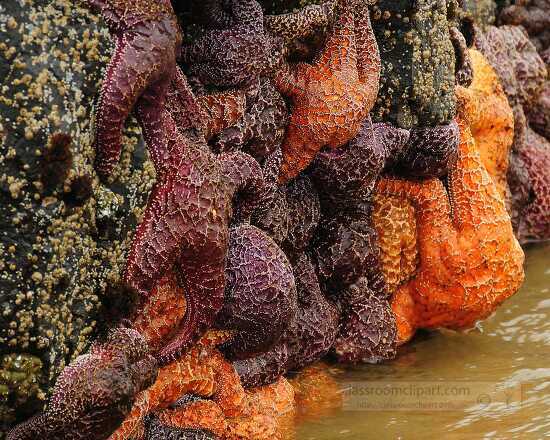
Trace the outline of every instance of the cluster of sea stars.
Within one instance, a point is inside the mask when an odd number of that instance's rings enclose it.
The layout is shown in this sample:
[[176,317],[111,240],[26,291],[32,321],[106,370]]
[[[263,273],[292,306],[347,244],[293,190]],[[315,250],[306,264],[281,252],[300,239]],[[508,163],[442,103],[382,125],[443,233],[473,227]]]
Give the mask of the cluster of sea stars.
[[[120,328],[64,370],[47,411],[12,431],[8,439],[47,438],[84,439],[174,438],[279,439],[285,416],[292,416],[295,388],[282,376],[302,368],[330,353],[340,362],[380,362],[394,358],[397,345],[410,339],[417,328],[469,328],[517,290],[523,279],[523,253],[516,240],[504,202],[508,190],[505,181],[513,125],[512,114],[493,70],[478,52],[469,50],[456,27],[449,32],[457,53],[457,93],[461,109],[455,120],[433,127],[399,128],[387,123],[372,123],[369,113],[377,97],[381,60],[371,25],[368,0],[335,0],[279,16],[266,16],[257,0],[206,0],[200,5],[199,36],[186,43],[169,0],[86,0],[104,16],[117,43],[103,82],[95,129],[96,169],[101,179],[110,179],[121,152],[121,129],[132,110],[137,116],[157,177],[130,249],[123,282],[140,299],[125,321],[130,328]],[[324,43],[315,56],[295,62],[288,54],[297,39],[326,32]]]

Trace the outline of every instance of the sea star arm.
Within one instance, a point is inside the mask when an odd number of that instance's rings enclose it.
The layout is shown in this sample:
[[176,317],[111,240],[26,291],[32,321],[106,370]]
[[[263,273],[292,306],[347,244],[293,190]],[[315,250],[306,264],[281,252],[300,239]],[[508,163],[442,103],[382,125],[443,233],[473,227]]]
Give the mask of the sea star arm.
[[338,18],[336,19],[331,32],[326,40],[324,48],[315,64],[321,69],[325,68],[334,71],[340,71],[344,69],[349,69],[350,66],[357,66],[357,53],[355,24],[353,8],[354,0],[337,0],[337,8]]
[[9,440],[21,440],[43,438],[59,440],[103,440],[109,437],[124,419],[136,395],[154,382],[157,372],[156,362],[148,353],[147,345],[142,337],[136,331],[129,329],[116,329],[111,332],[104,344],[95,344],[89,354],[80,356],[63,370],[55,385],[52,398],[45,412],[20,425],[7,435]]
[[264,25],[268,31],[282,37],[287,44],[293,40],[306,37],[311,34],[314,30],[328,26],[333,16],[334,12],[335,1],[331,0],[318,5],[309,5],[296,12],[276,15],[267,15],[264,19]]
[[355,35],[357,55],[357,68],[360,81],[368,86],[370,94],[368,108],[372,108],[377,95],[381,69],[381,64],[378,46],[372,27],[368,8],[367,1],[361,0],[355,8]]
[[121,135],[124,122],[140,97],[151,85],[168,80],[175,66],[176,54],[181,43],[181,38],[175,17],[170,6],[150,8],[150,14],[122,19],[125,15],[117,9],[122,5],[106,3],[102,10],[108,22],[116,21],[111,26],[116,40],[115,49],[103,81],[96,117],[94,144],[96,151],[95,167],[100,177],[108,177],[119,158],[122,145]]
[[229,180],[232,187],[230,191],[234,196],[238,194],[238,203],[235,205],[233,217],[235,221],[249,218],[256,207],[261,204],[266,196],[265,191],[265,183],[262,169],[258,162],[249,155],[238,150],[237,152],[223,153],[218,156],[218,160],[222,163],[226,178]]
[[340,362],[354,363],[359,362],[367,362],[371,363],[394,358],[396,354],[396,327],[395,318],[392,312],[389,300],[385,294],[385,290],[377,291],[372,288],[372,284],[367,278],[363,277],[340,294],[339,300],[342,306],[342,313],[344,318],[333,348]]
[[237,331],[235,336],[225,344],[224,350],[229,359],[239,359],[267,350],[276,343],[290,322],[295,318],[297,296],[292,269],[285,255],[269,236],[254,226],[243,224],[231,229],[229,249],[226,266],[227,281],[226,290],[226,301],[216,320],[216,327]]
[[439,177],[446,174],[450,164],[456,157],[459,141],[459,132],[457,123],[453,121],[450,123],[432,127],[425,127],[413,128],[410,133],[410,138],[403,155],[399,158],[397,168],[399,172],[409,176],[422,178],[431,177]]

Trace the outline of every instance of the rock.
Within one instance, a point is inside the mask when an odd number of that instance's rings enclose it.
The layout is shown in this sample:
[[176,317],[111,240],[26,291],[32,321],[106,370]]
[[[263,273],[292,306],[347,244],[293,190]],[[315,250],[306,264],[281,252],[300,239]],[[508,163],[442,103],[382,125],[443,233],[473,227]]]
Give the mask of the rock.
[[[119,174],[114,182],[106,186],[100,184],[92,168],[93,152],[90,141],[93,102],[111,49],[110,37],[101,20],[68,0],[8,0],[0,3],[0,191],[0,356],[3,367],[0,382],[0,432],[14,421],[14,414],[20,421],[40,409],[49,390],[63,367],[86,349],[100,319],[106,283],[115,282],[120,277],[131,236],[146,200],[154,175],[151,164],[146,159],[136,122],[129,122]],[[25,394],[18,385],[22,369],[30,374]]]

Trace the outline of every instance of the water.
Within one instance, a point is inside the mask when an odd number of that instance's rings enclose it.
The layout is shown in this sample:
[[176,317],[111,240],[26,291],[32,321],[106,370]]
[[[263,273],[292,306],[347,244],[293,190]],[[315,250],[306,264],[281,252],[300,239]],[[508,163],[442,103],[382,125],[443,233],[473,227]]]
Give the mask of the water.
[[[350,381],[366,387],[370,383],[380,387],[380,381],[390,381],[394,384],[421,387],[428,385],[456,386],[462,382],[471,393],[472,403],[467,397],[466,404],[459,397],[435,397],[433,401],[445,404],[458,405],[458,409],[433,411],[417,409],[383,411],[375,410],[350,411],[337,404],[322,416],[308,414],[308,409],[297,427],[296,438],[303,440],[346,439],[407,439],[430,438],[461,439],[479,438],[488,439],[539,439],[550,435],[550,243],[529,248],[526,253],[526,280],[520,291],[503,305],[493,316],[482,324],[481,329],[467,334],[453,333],[433,333],[421,335],[402,349],[397,359],[386,365],[363,365],[341,371],[333,370],[331,374],[341,390],[349,386]],[[430,403],[430,397],[407,397],[407,404]],[[370,399],[375,403],[395,403],[395,398]]]

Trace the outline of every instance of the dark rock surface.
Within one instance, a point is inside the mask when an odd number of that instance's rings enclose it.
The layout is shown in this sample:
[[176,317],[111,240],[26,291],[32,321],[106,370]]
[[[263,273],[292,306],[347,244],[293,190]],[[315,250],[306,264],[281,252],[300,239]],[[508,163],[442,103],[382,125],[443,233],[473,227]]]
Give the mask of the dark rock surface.
[[86,349],[101,317],[105,285],[119,279],[130,238],[154,177],[151,165],[147,161],[135,122],[128,124],[124,153],[118,176],[111,185],[100,185],[92,168],[93,153],[90,142],[93,101],[111,48],[110,38],[100,19],[67,0],[8,0],[0,2],[0,325],[0,428],[29,416],[42,406],[51,386],[64,366]]

